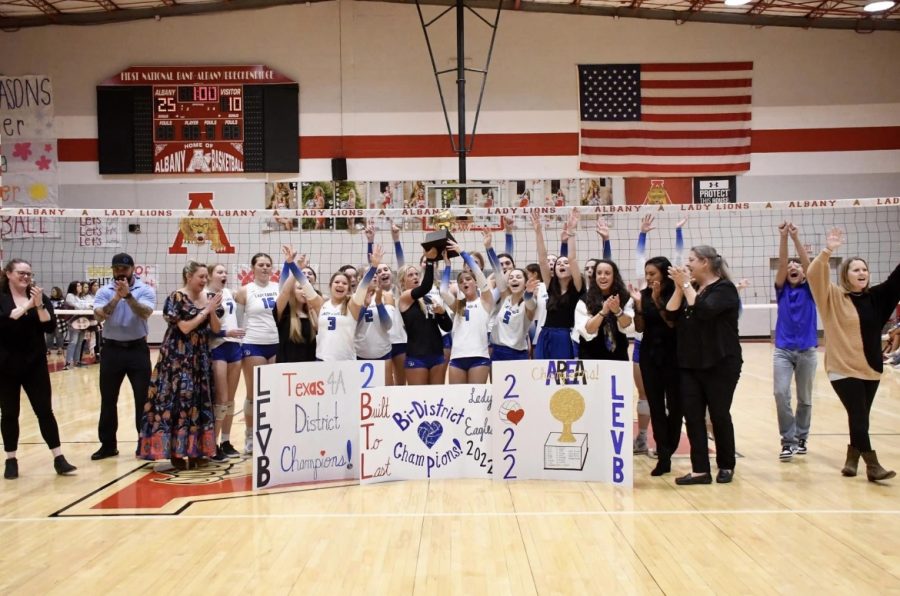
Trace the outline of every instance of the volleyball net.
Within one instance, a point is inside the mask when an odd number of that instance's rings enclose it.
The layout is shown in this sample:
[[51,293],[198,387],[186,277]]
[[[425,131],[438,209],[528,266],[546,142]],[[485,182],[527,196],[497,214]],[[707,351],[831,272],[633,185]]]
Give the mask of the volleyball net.
[[[326,294],[329,276],[343,265],[366,266],[367,228],[374,230],[374,241],[384,247],[384,261],[396,270],[398,263],[392,232],[396,233],[407,263],[418,265],[426,232],[447,225],[465,251],[484,253],[482,230],[491,230],[496,253],[510,252],[519,268],[537,260],[537,247],[530,212],[540,212],[548,253],[559,254],[564,224],[572,207],[479,207],[452,206],[445,208],[365,209],[218,210],[23,208],[0,208],[0,256],[4,262],[21,257],[31,262],[37,283],[48,295],[54,286],[65,292],[71,281],[108,281],[111,275],[111,256],[125,251],[134,257],[137,274],[163,296],[182,286],[181,272],[187,261],[225,264],[232,288],[251,280],[250,259],[260,251],[274,258],[273,276],[280,274],[281,246],[289,244],[308,256],[318,278],[316,287]],[[734,280],[746,279],[750,284],[742,293],[745,309],[762,308],[774,301],[773,281],[778,259],[780,222],[791,221],[799,230],[799,237],[812,259],[821,251],[827,230],[836,225],[847,234],[839,256],[860,255],[868,260],[874,284],[886,278],[900,257],[900,198],[876,198],[848,200],[660,205],[618,205],[578,207],[577,264],[603,256],[603,239],[597,232],[599,220],[608,230],[611,254],[626,281],[637,282],[642,278],[635,249],[643,217],[651,215],[653,228],[647,235],[645,257],[663,255],[676,262],[676,226],[681,222],[685,256],[691,245],[712,245],[727,259]],[[454,271],[462,268],[462,260],[453,259]],[[788,240],[789,256],[796,255],[792,241]]]

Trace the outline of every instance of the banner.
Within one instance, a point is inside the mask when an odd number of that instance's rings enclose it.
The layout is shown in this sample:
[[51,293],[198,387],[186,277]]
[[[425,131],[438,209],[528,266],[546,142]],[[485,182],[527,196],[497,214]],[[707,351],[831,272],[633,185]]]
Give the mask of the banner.
[[[58,204],[58,167],[57,144],[54,122],[54,97],[50,77],[42,75],[26,75],[15,77],[0,77],[0,136],[0,160],[3,164],[1,197],[5,206],[54,206]],[[27,234],[11,237],[34,237]]]
[[695,177],[693,180],[693,197],[694,203],[700,204],[723,203],[737,203],[737,176],[717,176],[715,177]]
[[534,361],[494,362],[492,369],[493,391],[496,401],[492,424],[497,430],[493,443],[494,480],[525,479],[548,479],[578,481],[600,481],[631,488],[633,480],[632,434],[632,363],[626,362],[581,360],[532,360]]
[[630,205],[655,205],[692,204],[692,178],[625,178],[625,204]]
[[383,361],[348,361],[274,364],[254,367],[254,414],[253,489],[259,489],[294,483],[356,479],[359,475],[355,464],[359,431],[359,405],[361,388],[370,390],[384,379]]
[[466,478],[489,478],[492,471],[490,414],[492,402],[490,385],[382,386],[362,393],[360,400],[360,475],[362,484],[399,480]]

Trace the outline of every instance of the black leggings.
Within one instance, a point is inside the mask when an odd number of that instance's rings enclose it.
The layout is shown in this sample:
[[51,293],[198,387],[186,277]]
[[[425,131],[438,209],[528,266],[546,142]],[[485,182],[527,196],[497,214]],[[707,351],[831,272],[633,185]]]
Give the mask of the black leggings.
[[38,420],[41,435],[51,450],[60,447],[59,429],[52,408],[50,379],[46,360],[40,360],[27,366],[21,366],[12,370],[5,370],[0,376],[0,426],[5,452],[17,451],[19,434],[20,393],[23,388]]
[[735,439],[730,410],[741,369],[741,360],[733,358],[727,358],[711,369],[680,369],[681,390],[688,436],[690,442],[692,469],[694,473],[710,473],[710,468],[705,419],[706,409],[708,408],[715,438],[717,468],[733,470],[735,466]]
[[872,451],[869,435],[869,413],[880,381],[874,380],[865,380],[854,378],[846,378],[830,382],[847,412],[851,445],[861,452]]
[[654,365],[647,359],[642,359],[640,370],[649,407],[654,440],[659,458],[668,459],[676,452],[680,442],[683,416],[682,399],[680,390],[679,371],[676,365],[672,364],[661,366]]

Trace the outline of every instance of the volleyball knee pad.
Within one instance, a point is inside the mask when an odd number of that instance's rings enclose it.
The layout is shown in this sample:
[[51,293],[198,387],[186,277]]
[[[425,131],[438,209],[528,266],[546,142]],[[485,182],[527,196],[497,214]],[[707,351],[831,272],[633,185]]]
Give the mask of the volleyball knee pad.
[[227,411],[227,405],[223,404],[215,404],[213,410],[214,408],[214,413],[216,422],[220,422],[226,417]]
[[227,415],[225,416],[231,416],[233,417],[235,413],[235,408],[236,408],[234,399],[230,401],[225,404],[226,410],[225,414]]
[[637,407],[637,411],[639,415],[646,416],[650,416],[650,409],[648,401],[645,399],[638,401]]

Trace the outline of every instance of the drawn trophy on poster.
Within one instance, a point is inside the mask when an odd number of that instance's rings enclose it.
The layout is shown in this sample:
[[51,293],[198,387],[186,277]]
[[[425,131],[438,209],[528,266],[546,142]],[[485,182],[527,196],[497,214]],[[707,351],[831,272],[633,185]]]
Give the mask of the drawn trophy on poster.
[[584,433],[572,433],[572,424],[582,417],[585,411],[585,402],[581,393],[571,388],[564,388],[555,392],[550,399],[550,412],[555,419],[563,423],[562,433],[550,433],[544,447],[544,469],[551,470],[583,470],[588,451],[588,435]]

